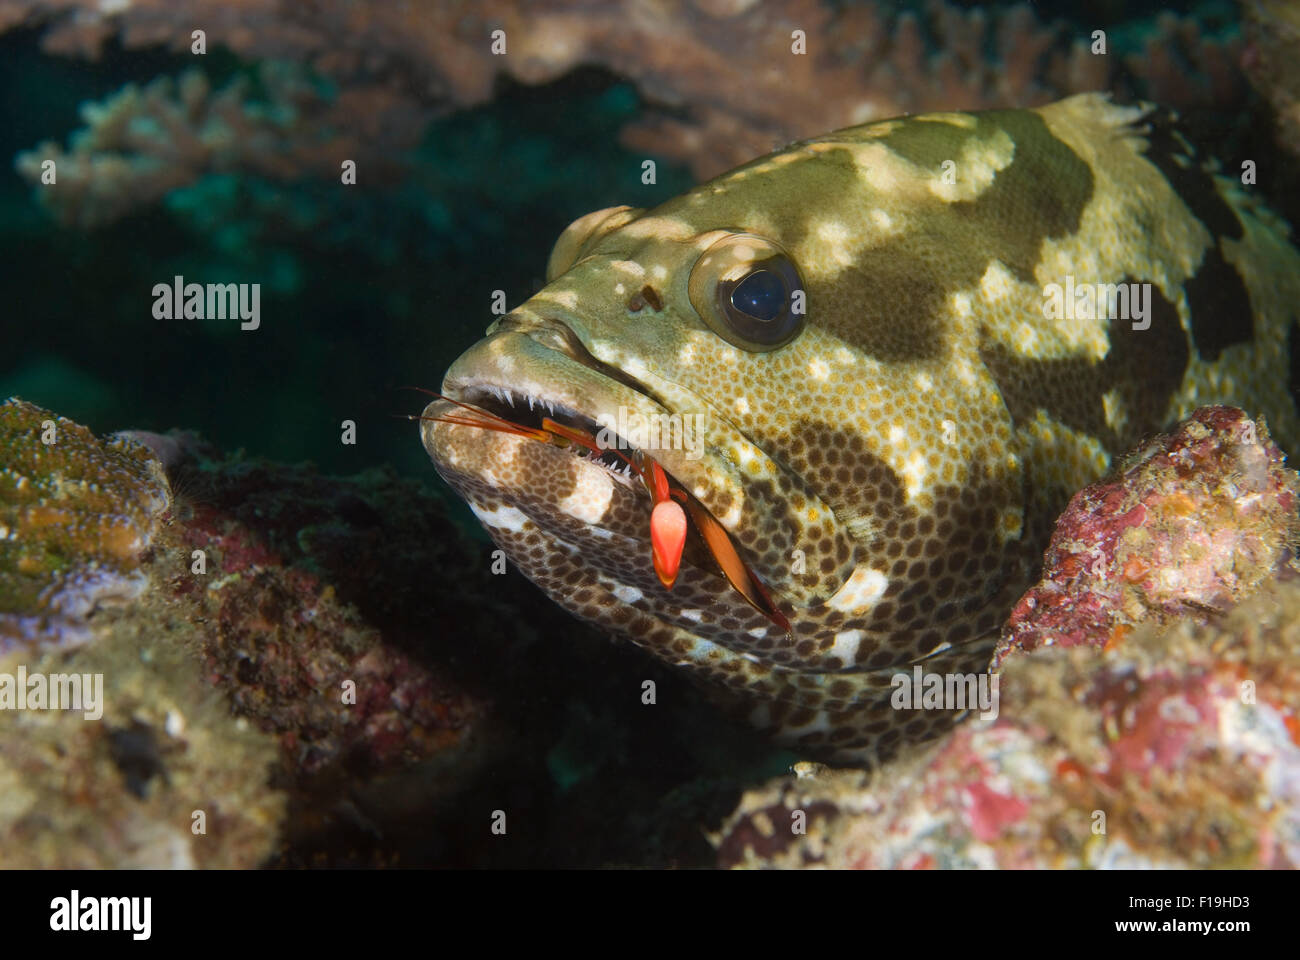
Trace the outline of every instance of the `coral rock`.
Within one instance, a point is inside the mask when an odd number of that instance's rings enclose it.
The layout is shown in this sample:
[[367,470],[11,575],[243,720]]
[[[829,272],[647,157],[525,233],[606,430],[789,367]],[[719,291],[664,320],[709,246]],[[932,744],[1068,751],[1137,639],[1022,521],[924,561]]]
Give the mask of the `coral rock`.
[[1148,618],[1165,619],[1216,612],[1249,595],[1290,557],[1300,535],[1297,507],[1300,478],[1284,465],[1284,455],[1270,440],[1265,425],[1230,407],[1207,407],[1198,410],[1172,433],[1155,438],[1127,458],[1114,475],[1076,493],[1058,523],[1045,555],[1043,578],[1015,606],[994,660],[997,665],[1014,650],[1031,650],[1047,644],[1100,646],[1119,640],[1129,628]]
[[[478,755],[473,749],[484,706],[419,656],[432,631],[448,629],[488,602],[458,582],[447,585],[448,603],[425,585],[425,569],[466,567],[474,546],[456,536],[434,497],[383,469],[349,479],[321,477],[312,469],[221,457],[190,434],[135,433],[99,441],[89,430],[30,404],[14,400],[0,407],[0,524],[0,584],[6,604],[0,622],[0,867],[255,867],[278,855],[296,863],[294,850],[321,851],[358,824],[373,835],[429,830],[428,804],[459,789]],[[100,685],[78,705],[15,700],[16,685],[31,679],[75,676]],[[479,618],[507,630],[514,612],[502,609]],[[159,458],[174,471],[175,497]]]
[[723,867],[1018,868],[1300,867],[1300,582],[1290,573],[1210,626],[1182,620],[1162,633],[1151,623],[1137,629],[1122,648],[1099,652],[1088,647],[1050,648],[1010,659],[1002,674],[997,719],[963,725],[938,745],[909,754],[873,773],[799,764],[799,774],[750,791],[714,838]]
[[9,399],[0,409],[0,654],[21,645],[85,643],[91,636],[87,618],[102,604],[137,598],[147,583],[139,567],[170,504],[170,490],[160,464],[146,448],[124,438],[98,439],[88,429],[21,400]]

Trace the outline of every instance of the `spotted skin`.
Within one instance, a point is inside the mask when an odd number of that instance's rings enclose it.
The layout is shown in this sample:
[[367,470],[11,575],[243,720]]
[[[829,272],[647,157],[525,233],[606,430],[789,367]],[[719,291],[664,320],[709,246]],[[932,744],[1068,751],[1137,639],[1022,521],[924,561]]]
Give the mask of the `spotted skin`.
[[[577,222],[556,245],[546,287],[495,325],[447,371],[443,393],[470,400],[505,389],[522,408],[530,397],[585,416],[686,414],[702,417],[702,456],[672,445],[650,451],[723,525],[792,624],[789,635],[746,603],[699,550],[689,550],[676,586],[666,591],[652,571],[646,491],[600,464],[534,440],[425,420],[422,437],[437,469],[468,502],[512,561],[557,603],[734,693],[758,725],[805,753],[843,762],[872,762],[950,727],[955,713],[890,709],[891,679],[917,662],[935,673],[983,671],[999,624],[1033,575],[1053,521],[1073,491],[1101,474],[1125,447],[1207,402],[1229,402],[1263,415],[1284,447],[1295,443],[1298,421],[1290,391],[1300,260],[1281,223],[1240,186],[1204,170],[1166,115],[1084,95],[1034,110],[922,115],[839,131],[756,160],[655,209],[602,211]],[[690,299],[690,275],[705,249],[734,233],[754,234],[788,252],[807,296],[806,325],[793,341],[772,351],[735,347],[712,330]],[[1118,318],[1048,319],[1044,291],[1069,277],[1077,284],[1150,283],[1149,327]]]

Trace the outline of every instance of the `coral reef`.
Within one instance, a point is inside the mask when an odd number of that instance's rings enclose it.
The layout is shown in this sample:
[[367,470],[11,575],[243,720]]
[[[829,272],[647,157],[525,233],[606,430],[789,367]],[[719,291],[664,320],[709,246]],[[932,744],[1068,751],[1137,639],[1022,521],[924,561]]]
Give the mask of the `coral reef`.
[[275,751],[273,741],[234,715],[204,681],[188,642],[195,631],[184,610],[150,587],[170,559],[166,520],[173,499],[161,465],[147,447],[127,438],[97,439],[85,427],[15,398],[0,405],[0,514],[5,531],[0,556],[3,608],[0,627],[0,867],[254,867],[273,852],[285,797],[267,783]]
[[[15,166],[30,182],[43,184],[38,196],[63,224],[91,229],[113,221],[125,214],[158,201],[174,189],[195,183],[204,174],[239,171],[276,180],[340,176],[343,160],[367,164],[367,176],[382,178],[397,169],[401,153],[417,140],[426,120],[418,108],[397,101],[375,85],[330,97],[293,65],[263,62],[258,72],[259,98],[253,99],[251,78],[237,75],[224,89],[214,92],[204,73],[193,68],[176,79],[162,76],[142,88],[132,83],[102,103],[83,104],[81,113],[87,126],[75,136],[68,151],[49,141],[17,156]],[[54,162],[54,182],[42,183],[43,164]]]
[[11,656],[0,661],[0,674],[14,675],[21,666],[27,675],[102,677],[99,718],[68,710],[0,709],[0,868],[251,868],[265,862],[277,849],[286,809],[286,795],[270,783],[280,752],[274,739],[231,713],[228,702],[205,681],[190,646],[196,628],[170,599],[146,591],[129,607],[104,614],[96,640],[67,655],[51,650],[41,657]]
[[[1035,105],[1071,92],[1106,88],[1153,97],[1171,106],[1237,107],[1246,86],[1235,67],[1240,39],[1206,35],[1194,19],[1163,15],[1126,49],[1112,36],[1104,56],[1091,53],[1092,37],[1064,23],[1042,24],[1028,5],[985,13],[931,0],[923,17],[888,3],[835,5],[815,0],[782,0],[761,4],[675,0],[652,4],[585,0],[445,2],[433,6],[328,0],[303,11],[271,0],[230,5],[209,0],[140,0],[108,9],[90,0],[0,0],[0,31],[18,24],[46,24],[47,50],[95,57],[110,36],[130,47],[163,44],[184,52],[196,24],[204,24],[209,43],[223,45],[245,57],[294,60],[331,79],[342,93],[333,101],[310,100],[305,111],[276,106],[281,122],[245,115],[241,89],[214,99],[193,80],[182,81],[179,104],[169,86],[127,92],[86,116],[89,126],[66,155],[47,144],[23,156],[19,169],[33,179],[41,161],[57,154],[73,162],[74,198],[58,204],[70,222],[102,223],[217,164],[237,162],[256,172],[269,165],[277,177],[295,162],[306,177],[381,140],[380,157],[415,139],[431,110],[480,104],[491,97],[498,76],[533,85],[552,81],[579,66],[598,66],[633,82],[646,100],[647,115],[624,131],[624,142],[634,149],[686,163],[701,180],[795,139],[886,116],[921,111]],[[271,91],[273,99],[301,99],[302,85]],[[253,134],[245,147],[227,147],[232,129]],[[495,30],[504,31],[504,52],[492,50]],[[176,146],[157,142],[160,127],[176,139]]]
[[[424,517],[402,514],[406,534],[399,534],[392,504],[421,502],[416,489],[385,468],[347,479],[320,477],[311,466],[288,467],[261,461],[207,459],[192,436],[150,438],[158,446],[180,441],[176,475],[193,500],[176,523],[175,536],[189,556],[200,550],[206,572],[172,575],[167,584],[177,595],[196,600],[211,628],[200,641],[206,671],[214,684],[229,691],[236,711],[279,735],[297,777],[346,774],[371,779],[460,745],[481,717],[481,707],[402,648],[413,645],[421,598],[404,591],[366,595],[390,566],[410,560],[409,543],[428,535],[444,563],[464,563],[461,540],[446,540],[445,520],[436,512]],[[446,628],[451,618],[471,613],[441,605],[435,615]],[[366,612],[345,601],[351,596]]]
[[122,438],[99,440],[86,428],[14,397],[0,404],[0,655],[16,648],[46,644],[75,645],[91,639],[89,617],[102,605],[136,598],[148,583],[139,568],[155,537],[161,516],[170,505],[170,491],[162,469],[146,448]]
[[722,866],[894,868],[1000,867],[1005,868],[1300,867],[1300,583],[1290,574],[1208,626],[1183,619],[1163,633],[1151,623],[1138,628],[1120,647],[1100,653],[1087,647],[1045,649],[1009,660],[1000,676],[1000,707],[995,721],[965,724],[934,748],[909,754],[874,774],[801,764],[797,774],[749,792],[715,837]]
[[1155,438],[1131,455],[1113,475],[1076,493],[1058,522],[1046,553],[1042,579],[1016,604],[993,662],[999,663],[1013,650],[1029,651],[1048,644],[1106,646],[1143,620],[1212,614],[1251,594],[1286,561],[1300,539],[1300,483],[1263,425],[1232,407],[1201,407],[1173,433]]
[[1062,517],[1047,553],[1044,577],[1016,606],[998,652],[997,697],[986,717],[962,725],[938,745],[914,749],[873,774],[800,765],[798,775],[750,792],[714,838],[724,866],[944,867],[1296,867],[1300,862],[1300,570],[1295,563],[1297,474],[1287,468],[1264,428],[1233,408],[1209,406],[1130,455],[1112,477],[1080,491]]
[[1251,82],[1271,103],[1276,111],[1279,143],[1293,154],[1300,153],[1300,8],[1289,0],[1244,0],[1243,5],[1247,43],[1242,60],[1243,66]]
[[[100,442],[85,428],[19,400],[0,407],[5,468],[0,507],[7,528],[4,567],[7,624],[41,624],[40,635],[8,643],[0,660],[0,783],[10,785],[0,810],[0,862],[13,866],[255,866],[301,835],[326,829],[340,817],[357,819],[356,807],[420,809],[458,784],[435,775],[454,758],[463,771],[471,768],[466,739],[483,711],[476,701],[408,653],[321,580],[323,570],[356,571],[339,589],[373,584],[376,568],[405,559],[396,537],[375,519],[373,533],[345,536],[347,527],[381,515],[366,497],[413,503],[412,490],[384,471],[349,482],[318,478],[312,470],[205,461],[193,435],[132,434]],[[4,686],[30,677],[81,676],[85,710],[6,697]],[[438,513],[407,524],[412,536],[431,533],[447,560],[455,545]],[[109,574],[130,579],[111,608],[103,602]],[[290,542],[294,560],[318,559],[318,573],[285,562],[276,549]],[[173,502],[162,464],[167,463],[183,494]],[[97,571],[93,594],[82,571]],[[374,605],[380,623],[389,603]],[[102,686],[92,699],[90,677]]]

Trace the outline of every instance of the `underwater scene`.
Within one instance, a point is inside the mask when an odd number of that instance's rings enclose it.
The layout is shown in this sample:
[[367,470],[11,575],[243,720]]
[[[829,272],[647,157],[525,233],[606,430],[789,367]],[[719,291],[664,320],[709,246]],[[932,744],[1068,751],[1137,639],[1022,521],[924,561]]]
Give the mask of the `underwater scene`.
[[601,868],[1294,868],[1300,865],[1300,478],[1289,464],[1300,437],[1300,5],[1289,0],[982,3],[945,0],[0,0],[0,868]]

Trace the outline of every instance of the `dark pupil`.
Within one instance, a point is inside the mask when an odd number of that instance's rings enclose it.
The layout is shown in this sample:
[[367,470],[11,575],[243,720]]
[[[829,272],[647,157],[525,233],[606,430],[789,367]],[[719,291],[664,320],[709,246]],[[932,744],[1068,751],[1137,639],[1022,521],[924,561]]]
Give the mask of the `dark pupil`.
[[769,322],[779,317],[786,305],[787,293],[783,280],[774,272],[767,270],[759,270],[750,274],[736,286],[732,293],[731,302],[736,309],[760,321]]

